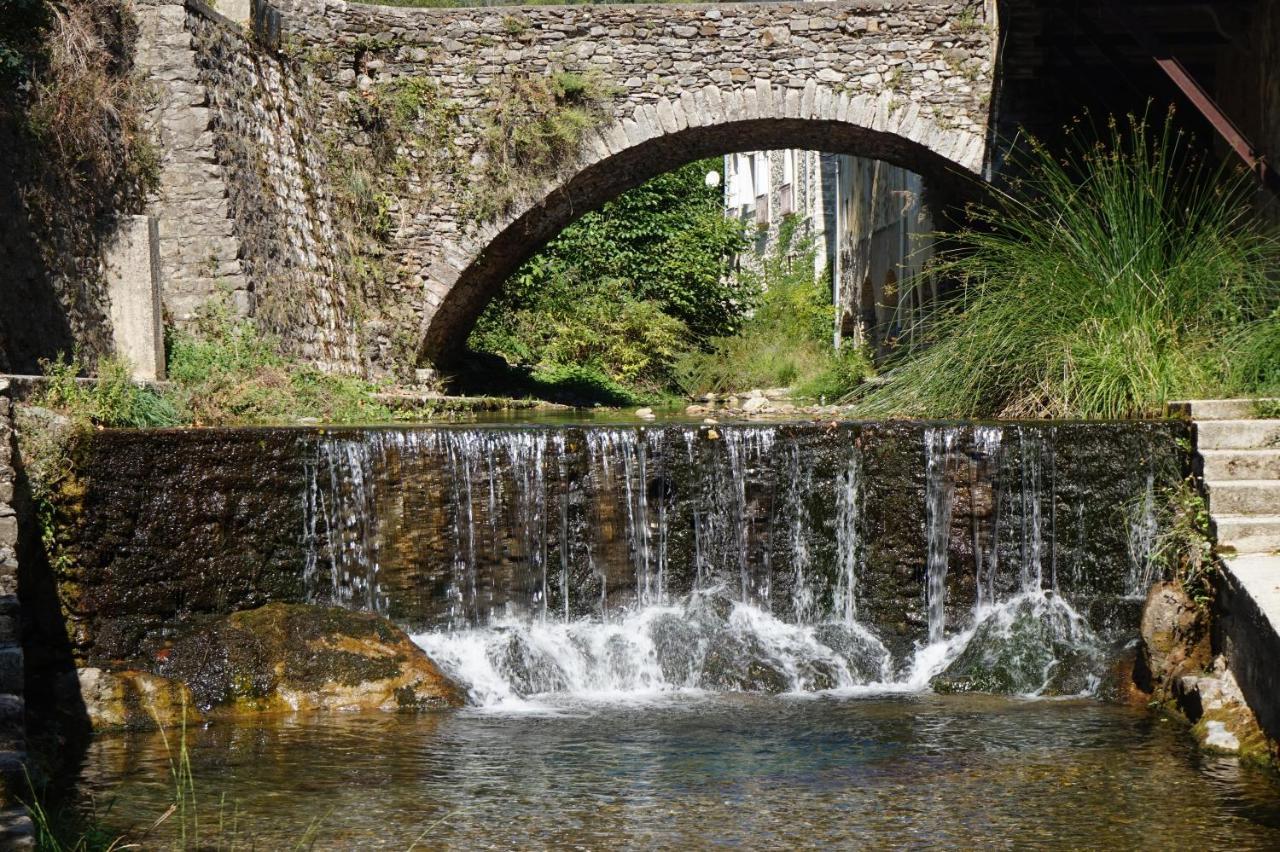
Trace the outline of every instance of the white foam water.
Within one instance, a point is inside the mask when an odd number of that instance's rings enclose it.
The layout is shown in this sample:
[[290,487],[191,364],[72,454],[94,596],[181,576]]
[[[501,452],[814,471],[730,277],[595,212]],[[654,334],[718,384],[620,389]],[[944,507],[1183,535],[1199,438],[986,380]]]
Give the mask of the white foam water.
[[[466,686],[473,704],[483,709],[518,712],[554,708],[568,702],[630,702],[725,691],[757,691],[794,694],[848,694],[928,691],[939,675],[969,677],[972,671],[1005,679],[1003,691],[1032,697],[1044,694],[1057,677],[1062,654],[1095,660],[1099,643],[1083,618],[1058,595],[1036,589],[975,611],[972,625],[948,637],[919,645],[908,659],[897,665],[881,640],[858,623],[791,624],[752,604],[699,592],[679,605],[652,605],[624,612],[614,619],[565,621],[505,618],[485,627],[425,633],[412,637],[447,673]],[[1098,681],[1089,674],[1073,692],[1092,692]]]

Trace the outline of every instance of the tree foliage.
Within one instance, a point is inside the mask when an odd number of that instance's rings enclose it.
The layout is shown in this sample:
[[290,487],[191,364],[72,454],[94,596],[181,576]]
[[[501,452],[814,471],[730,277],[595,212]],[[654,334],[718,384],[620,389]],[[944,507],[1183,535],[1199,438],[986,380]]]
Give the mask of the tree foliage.
[[472,349],[501,355],[509,362],[536,366],[569,365],[594,368],[609,378],[649,392],[673,387],[672,367],[684,352],[704,347],[712,338],[735,332],[757,299],[758,282],[731,274],[731,259],[746,245],[742,224],[724,216],[720,189],[706,186],[705,174],[720,167],[719,159],[695,162],[650,181],[581,218],[519,269],[483,314],[469,341]]

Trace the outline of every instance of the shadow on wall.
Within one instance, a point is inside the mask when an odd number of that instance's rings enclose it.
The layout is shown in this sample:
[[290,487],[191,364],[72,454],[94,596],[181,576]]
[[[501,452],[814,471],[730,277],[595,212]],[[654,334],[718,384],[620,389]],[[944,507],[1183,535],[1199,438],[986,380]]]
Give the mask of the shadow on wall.
[[0,305],[5,306],[0,312],[0,372],[32,374],[40,372],[39,361],[71,350],[73,343],[71,325],[60,301],[23,202],[23,176],[29,173],[28,143],[9,118],[0,116],[0,180],[0,259]]
[[91,727],[81,694],[66,621],[60,606],[54,572],[41,539],[42,526],[20,451],[14,453],[16,480],[13,501],[18,520],[18,594],[22,621],[21,636],[24,660],[24,696],[26,707],[26,727],[31,777],[37,785],[48,781],[50,790],[62,789],[60,781],[77,773],[87,751]]

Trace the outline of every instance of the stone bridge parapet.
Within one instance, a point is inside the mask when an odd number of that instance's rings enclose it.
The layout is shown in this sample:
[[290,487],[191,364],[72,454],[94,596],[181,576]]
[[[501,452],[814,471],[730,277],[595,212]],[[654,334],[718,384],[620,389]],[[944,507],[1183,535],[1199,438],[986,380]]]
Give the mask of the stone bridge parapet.
[[[699,158],[746,150],[805,148],[884,159],[922,174],[941,193],[980,173],[985,163],[996,38],[990,0],[850,0],[846,2],[433,8],[384,7],[331,0],[279,0],[251,17],[273,21],[271,38],[239,39],[198,0],[149,0],[148,14],[185,28],[182,79],[156,64],[153,77],[175,108],[170,122],[187,128],[200,157],[188,170],[169,155],[162,178],[161,238],[172,234],[176,258],[163,273],[166,304],[197,305],[223,276],[251,312],[308,359],[342,369],[360,362],[378,372],[402,370],[413,362],[440,362],[462,345],[478,314],[519,265],[579,216],[643,181]],[[591,122],[552,163],[493,187],[492,139],[521,131],[519,101],[539,84],[570,74],[594,80]],[[210,210],[216,215],[218,262],[186,245],[210,227]],[[429,110],[402,102],[405,93],[431,93]],[[497,190],[501,203],[478,206],[476,195]],[[177,37],[163,34],[144,50],[163,50]],[[385,133],[389,114],[407,126]]]

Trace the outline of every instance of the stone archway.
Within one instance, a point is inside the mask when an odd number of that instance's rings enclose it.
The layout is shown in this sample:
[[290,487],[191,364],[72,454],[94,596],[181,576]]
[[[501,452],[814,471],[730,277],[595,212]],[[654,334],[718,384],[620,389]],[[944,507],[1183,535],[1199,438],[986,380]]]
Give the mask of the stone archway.
[[631,116],[614,122],[584,143],[577,163],[505,215],[478,226],[443,247],[428,276],[419,357],[422,362],[442,363],[459,351],[476,319],[512,272],[575,219],[649,179],[699,158],[739,151],[786,148],[812,149],[884,160],[922,175],[935,196],[949,197],[973,183],[982,167],[986,141],[980,134],[941,126],[915,103],[899,104],[888,92],[876,98],[839,93],[810,80],[802,87],[778,86],[759,79],[752,88],[723,91],[714,85],[638,107]]

